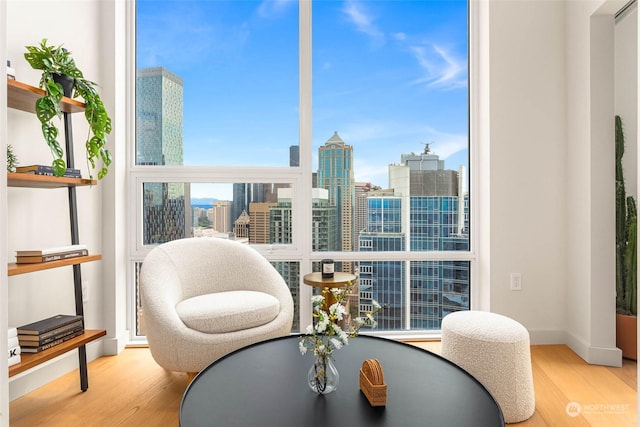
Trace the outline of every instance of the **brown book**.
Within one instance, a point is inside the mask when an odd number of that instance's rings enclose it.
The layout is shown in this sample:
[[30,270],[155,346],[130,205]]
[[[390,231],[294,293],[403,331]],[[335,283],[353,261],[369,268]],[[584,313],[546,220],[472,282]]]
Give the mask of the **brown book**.
[[74,324],[76,326],[57,333],[44,338],[36,335],[18,335],[19,345],[22,347],[38,347],[52,342],[84,330],[82,322]]
[[[41,175],[45,175],[52,176],[54,175],[53,171],[52,166],[42,165],[30,165],[26,166],[17,166],[15,169],[16,173],[29,173]],[[66,168],[65,172],[63,176],[68,177],[75,177],[80,178],[81,174],[80,169]]]
[[87,248],[87,246],[83,244],[77,244],[73,245],[54,247],[44,249],[26,250],[20,250],[16,251],[16,256],[40,256],[56,254],[62,253],[82,250]]
[[37,347],[25,347],[21,346],[21,353],[36,353],[50,348],[60,344],[73,338],[83,334],[85,330],[81,330],[46,344],[41,345]]
[[66,259],[89,255],[87,249],[81,249],[79,250],[72,250],[72,251],[43,255],[24,256],[20,255],[16,256],[16,263],[20,264],[33,263],[38,263],[47,262]]
[[21,334],[17,336],[21,344],[24,342],[42,342],[43,340],[53,338],[51,337],[59,338],[67,334],[69,331],[73,330],[84,329],[84,324],[82,318],[76,321],[67,325],[64,325],[60,327],[41,334],[33,335],[25,334]]

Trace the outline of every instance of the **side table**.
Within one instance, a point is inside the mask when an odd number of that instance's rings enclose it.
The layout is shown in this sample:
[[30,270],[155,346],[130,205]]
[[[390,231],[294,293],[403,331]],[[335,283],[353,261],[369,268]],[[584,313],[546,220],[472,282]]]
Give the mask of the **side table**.
[[[321,272],[313,272],[303,276],[303,282],[308,285],[321,288],[344,288],[351,282],[355,281],[356,277],[355,275],[349,273],[339,272],[335,272],[333,277],[329,278],[323,278]],[[324,310],[328,311],[329,307],[337,301],[332,294],[329,294],[326,299],[324,305]]]

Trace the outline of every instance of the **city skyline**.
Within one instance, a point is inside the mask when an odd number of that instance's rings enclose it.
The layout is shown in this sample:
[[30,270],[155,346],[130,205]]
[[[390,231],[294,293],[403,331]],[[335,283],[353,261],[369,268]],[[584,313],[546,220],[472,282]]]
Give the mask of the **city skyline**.
[[[468,117],[467,82],[467,1],[378,1],[335,1],[313,3],[313,170],[317,170],[318,149],[337,130],[345,143],[354,147],[354,180],[386,187],[388,164],[399,162],[399,153],[422,152],[425,142],[454,169],[467,164]],[[184,165],[238,165],[239,158],[242,166],[265,165],[288,166],[290,145],[298,145],[298,58],[297,3],[289,1],[205,2],[138,2],[137,68],[163,66],[184,80]],[[209,193],[216,187],[203,184],[192,188],[192,196],[231,200],[230,196]],[[238,146],[253,154],[249,159],[228,148]]]

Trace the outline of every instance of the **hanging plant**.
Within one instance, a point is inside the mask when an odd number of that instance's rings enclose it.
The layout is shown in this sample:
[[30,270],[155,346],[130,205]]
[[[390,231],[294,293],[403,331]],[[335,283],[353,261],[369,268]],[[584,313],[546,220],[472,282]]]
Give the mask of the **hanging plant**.
[[76,64],[69,51],[60,46],[47,46],[47,39],[43,39],[39,46],[26,46],[27,52],[24,56],[32,68],[42,71],[39,87],[45,91],[45,95],[37,100],[35,108],[36,114],[42,125],[43,136],[53,155],[52,169],[56,176],[63,176],[66,170],[66,163],[63,157],[64,151],[58,140],[59,131],[54,118],[60,119],[62,115],[59,104],[65,93],[62,83],[66,80],[73,79],[73,89],[69,88],[66,96],[73,98],[79,96],[85,101],[85,118],[90,127],[85,144],[87,165],[92,178],[91,171],[98,168],[97,178],[102,179],[108,172],[108,168],[112,160],[110,151],[106,147],[107,142],[106,135],[110,133],[112,128],[111,121],[103,102],[96,89],[97,84],[84,78],[83,72],[77,68]]

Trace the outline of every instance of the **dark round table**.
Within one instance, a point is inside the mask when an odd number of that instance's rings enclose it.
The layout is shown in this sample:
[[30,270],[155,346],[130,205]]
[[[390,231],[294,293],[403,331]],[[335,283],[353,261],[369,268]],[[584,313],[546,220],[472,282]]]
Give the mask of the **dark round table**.
[[[460,427],[470,426],[479,427],[504,426],[504,419],[498,404],[491,395],[476,379],[460,368],[440,356],[414,346],[387,339],[361,335],[349,341],[349,345],[332,353],[340,377],[337,389],[333,393],[318,396],[307,384],[307,373],[313,362],[313,354],[300,355],[298,348],[298,334],[252,345],[236,351],[211,364],[197,375],[185,391],[180,408],[180,425],[184,427],[203,426],[228,427],[324,427],[331,426],[360,427],[383,426],[400,427],[423,426]],[[385,407],[372,407],[359,388],[359,372],[364,359],[377,358],[382,366],[387,389],[387,402]]]

